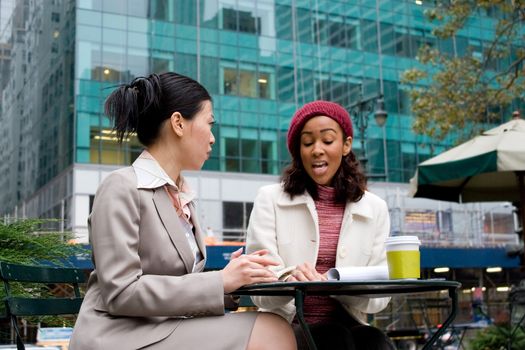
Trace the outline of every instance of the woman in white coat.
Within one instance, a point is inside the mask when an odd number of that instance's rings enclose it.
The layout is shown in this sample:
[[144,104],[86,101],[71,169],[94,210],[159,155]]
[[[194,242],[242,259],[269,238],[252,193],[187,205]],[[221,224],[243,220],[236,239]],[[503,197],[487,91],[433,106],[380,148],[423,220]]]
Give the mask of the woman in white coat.
[[[366,190],[366,179],[352,150],[353,130],[351,120],[346,110],[338,104],[325,101],[314,101],[300,108],[292,118],[288,134],[288,147],[293,163],[283,172],[282,183],[263,187],[259,190],[250,219],[247,240],[247,251],[252,252],[262,249],[270,250],[269,256],[281,263],[274,271],[283,281],[326,281],[326,272],[330,267],[357,266],[375,266],[386,265],[385,240],[389,234],[390,226],[387,206],[383,200]],[[365,325],[366,314],[379,312],[386,307],[390,299],[341,296],[332,298],[307,296],[305,300],[305,317],[319,349],[395,349],[391,341],[378,329]],[[261,310],[277,313],[291,322],[295,315],[295,306],[291,297],[252,297]],[[305,347],[300,331],[296,331],[298,345]]]

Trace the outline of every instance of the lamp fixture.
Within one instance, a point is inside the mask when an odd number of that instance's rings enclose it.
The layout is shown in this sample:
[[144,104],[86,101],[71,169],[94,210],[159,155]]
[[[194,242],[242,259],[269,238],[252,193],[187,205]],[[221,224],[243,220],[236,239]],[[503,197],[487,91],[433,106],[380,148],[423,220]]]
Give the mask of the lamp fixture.
[[384,108],[385,106],[383,97],[382,96],[377,100],[376,105],[376,109],[374,113],[374,116],[376,123],[379,127],[383,127],[386,122],[387,117],[388,115]]
[[[385,109],[385,105],[383,95],[379,94],[365,99],[360,95],[356,102],[348,106],[347,109],[352,118],[354,129],[358,133],[360,142],[360,155],[359,160],[365,172],[368,172],[368,167],[367,165],[368,159],[365,141],[366,135],[366,131],[369,125],[368,121],[370,114],[373,114],[377,126],[384,128],[388,115]],[[388,179],[388,174],[368,174],[367,177],[380,177]]]
[[500,267],[488,267],[487,269],[486,267],[486,272],[489,273],[497,273],[502,271],[502,268]]
[[445,273],[450,271],[449,267],[436,267],[438,268],[434,268],[434,272],[437,273]]

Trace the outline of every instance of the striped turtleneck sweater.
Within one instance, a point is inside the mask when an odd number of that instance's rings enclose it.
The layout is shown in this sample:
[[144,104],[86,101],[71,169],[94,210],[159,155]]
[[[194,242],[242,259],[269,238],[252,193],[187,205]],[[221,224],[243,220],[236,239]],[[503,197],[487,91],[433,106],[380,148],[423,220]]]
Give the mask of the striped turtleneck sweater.
[[[315,203],[318,219],[320,238],[318,256],[316,263],[316,268],[318,272],[323,274],[335,265],[337,246],[345,208],[345,203],[335,203],[335,188],[318,185],[317,188],[318,194],[318,198]],[[313,324],[330,320],[339,306],[337,301],[333,299],[320,296],[306,296],[304,305],[305,318],[308,324]]]

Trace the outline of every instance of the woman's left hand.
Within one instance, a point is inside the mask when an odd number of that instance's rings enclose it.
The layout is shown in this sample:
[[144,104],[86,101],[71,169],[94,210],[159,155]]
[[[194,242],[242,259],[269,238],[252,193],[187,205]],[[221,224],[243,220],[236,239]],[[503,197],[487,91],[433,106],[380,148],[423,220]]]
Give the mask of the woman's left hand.
[[326,281],[327,279],[326,275],[319,273],[310,263],[306,262],[296,266],[296,269],[292,272],[290,276],[286,281],[292,282],[297,281],[303,282],[304,281]]

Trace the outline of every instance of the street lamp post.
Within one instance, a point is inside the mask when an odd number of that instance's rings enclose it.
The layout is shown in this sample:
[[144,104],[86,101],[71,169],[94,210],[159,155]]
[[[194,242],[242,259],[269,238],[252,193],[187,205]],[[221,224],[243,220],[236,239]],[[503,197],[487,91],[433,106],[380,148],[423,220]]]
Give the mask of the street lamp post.
[[[377,177],[386,179],[387,174],[369,174],[367,165],[368,161],[365,143],[366,131],[368,127],[368,117],[373,110],[376,123],[379,127],[384,127],[388,115],[384,108],[384,102],[383,96],[382,94],[365,99],[360,98],[357,102],[349,106],[348,110],[353,119],[353,121],[355,128],[359,133],[361,148],[361,154],[359,160],[369,179]],[[375,105],[375,112],[374,109],[374,103]]]

